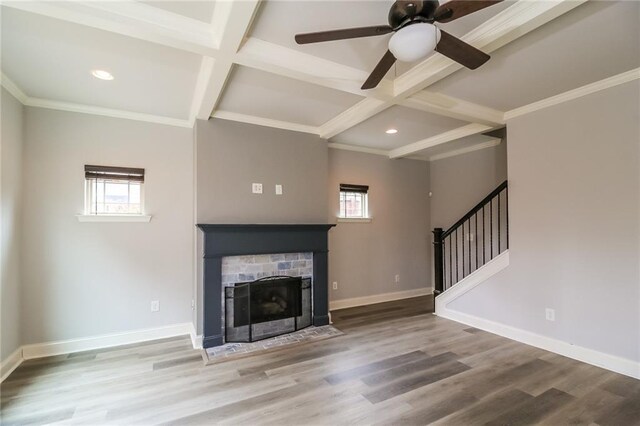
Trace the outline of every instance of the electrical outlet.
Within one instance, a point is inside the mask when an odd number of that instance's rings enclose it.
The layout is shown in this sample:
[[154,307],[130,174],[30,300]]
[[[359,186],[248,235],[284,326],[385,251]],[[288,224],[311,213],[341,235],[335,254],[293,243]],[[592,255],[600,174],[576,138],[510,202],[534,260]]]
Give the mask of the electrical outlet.
[[466,237],[467,241],[473,242],[474,240],[474,235],[473,233],[470,233],[466,234]]
[[151,312],[158,312],[160,308],[159,305],[159,301],[155,300],[157,301],[151,301]]
[[545,312],[546,316],[546,320],[551,321],[555,321],[555,310],[550,308],[546,308]]
[[276,184],[275,187],[275,194],[278,195],[282,195],[283,193],[283,189],[282,185],[278,184]]
[[400,276],[401,275],[397,274],[395,276],[395,283],[399,283],[400,281]]
[[333,290],[337,290],[338,288],[338,282],[333,282],[332,285]]
[[263,192],[262,184],[260,183],[252,183],[252,193],[255,194],[262,194]]
[[195,310],[195,300],[192,299],[191,304],[192,311],[193,310]]

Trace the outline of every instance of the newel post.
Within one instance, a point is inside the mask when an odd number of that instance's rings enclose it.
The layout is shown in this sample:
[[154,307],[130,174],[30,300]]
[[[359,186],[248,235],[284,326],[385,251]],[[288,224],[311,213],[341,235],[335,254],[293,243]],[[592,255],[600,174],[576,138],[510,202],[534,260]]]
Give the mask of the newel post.
[[435,280],[434,287],[434,296],[436,296],[444,291],[443,284],[443,242],[442,238],[443,230],[442,228],[436,228],[433,230],[434,238],[433,244],[434,248],[434,276]]

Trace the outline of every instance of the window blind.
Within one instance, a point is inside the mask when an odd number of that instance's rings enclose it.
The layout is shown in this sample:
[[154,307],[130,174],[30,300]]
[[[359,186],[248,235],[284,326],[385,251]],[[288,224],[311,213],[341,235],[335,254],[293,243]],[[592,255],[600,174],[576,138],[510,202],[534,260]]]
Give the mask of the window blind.
[[362,185],[348,184],[340,184],[340,191],[343,192],[351,192],[367,194],[368,192],[369,186]]
[[143,183],[144,179],[145,169],[141,168],[131,168],[119,167],[105,166],[85,165],[85,179],[96,179],[119,180],[140,182]]

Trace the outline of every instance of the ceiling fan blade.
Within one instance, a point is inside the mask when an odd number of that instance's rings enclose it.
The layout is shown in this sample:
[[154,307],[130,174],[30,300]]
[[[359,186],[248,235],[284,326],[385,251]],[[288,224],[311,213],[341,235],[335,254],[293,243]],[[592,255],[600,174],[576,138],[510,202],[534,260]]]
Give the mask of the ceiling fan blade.
[[392,32],[393,30],[390,26],[386,25],[376,26],[343,29],[319,32],[300,34],[295,35],[295,41],[299,44],[304,44],[356,38],[383,35]]
[[378,63],[370,75],[364,83],[361,88],[363,90],[375,88],[380,82],[383,78],[396,61],[395,56],[388,50]]
[[435,22],[446,23],[467,15],[475,12],[503,1],[504,0],[450,0],[438,7],[434,14]]
[[440,30],[441,36],[440,40],[436,46],[435,50],[444,55],[470,69],[476,69],[482,65],[490,59],[489,55],[470,45],[461,40],[456,37],[449,34],[444,31]]

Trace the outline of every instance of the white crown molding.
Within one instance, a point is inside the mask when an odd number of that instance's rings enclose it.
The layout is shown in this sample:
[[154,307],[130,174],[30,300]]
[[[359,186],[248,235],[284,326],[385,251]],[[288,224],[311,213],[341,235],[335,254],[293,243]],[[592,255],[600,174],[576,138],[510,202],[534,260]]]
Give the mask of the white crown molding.
[[213,39],[213,33],[209,24],[131,0],[124,0],[119,2],[75,1],[56,2],[46,1],[2,1],[3,6],[12,8],[107,31],[206,56],[215,56],[218,51]]
[[354,307],[405,299],[410,298],[429,295],[433,293],[433,289],[429,287],[403,291],[354,298],[338,300],[333,300],[329,302],[330,310],[332,311]]
[[497,139],[477,144],[464,148],[454,150],[440,154],[428,157],[428,161],[435,161],[452,157],[480,150],[497,146],[501,143],[501,139]]
[[193,128],[193,120],[186,120],[169,117],[119,110],[87,105],[29,97],[10,79],[3,73],[3,72],[0,73],[2,86],[21,102],[24,106],[37,107],[72,112],[126,119],[180,127]]
[[[585,2],[587,0],[566,0],[538,1],[520,0],[462,37],[468,43],[489,53],[517,39]],[[394,97],[381,104],[379,100],[371,98],[366,99],[321,126],[321,135],[326,138],[332,137],[370,118],[383,110],[401,102],[463,67],[461,65],[439,54],[435,54],[394,80]]]
[[22,351],[22,347],[19,347],[5,359],[0,363],[0,383],[4,381],[15,369],[19,367],[24,360]]
[[189,120],[179,119],[168,117],[154,115],[106,108],[51,100],[35,98],[29,97],[24,104],[27,106],[44,108],[72,112],[133,120],[173,126],[179,127],[192,128],[194,124]]
[[313,126],[277,120],[232,112],[219,110],[214,112],[211,117],[221,119],[245,123],[274,128],[318,135],[318,128]]
[[385,150],[365,147],[361,146],[351,145],[339,143],[328,143],[328,147],[331,149],[345,150],[376,155],[388,157],[389,155],[389,151]]
[[391,150],[388,157],[393,159],[397,158],[406,157],[426,149],[465,137],[484,132],[492,129],[492,127],[482,124],[476,123],[472,123],[425,139],[417,142],[413,143]]
[[474,122],[494,126],[504,125],[504,112],[439,93],[423,90],[401,101],[399,105],[465,121]]
[[0,75],[0,81],[1,85],[19,101],[23,104],[26,104],[27,100],[29,99],[27,95],[10,79],[2,72]]
[[106,348],[155,340],[172,337],[183,336],[190,336],[193,329],[193,325],[190,321],[189,323],[176,324],[167,326],[100,335],[74,339],[25,345],[22,348],[22,355],[24,359],[30,359],[78,352],[90,350]]
[[505,113],[505,120],[510,120],[514,118],[547,108],[582,97],[635,80],[640,79],[640,68],[637,68],[578,88],[577,88],[549,98],[526,105],[509,111]]

